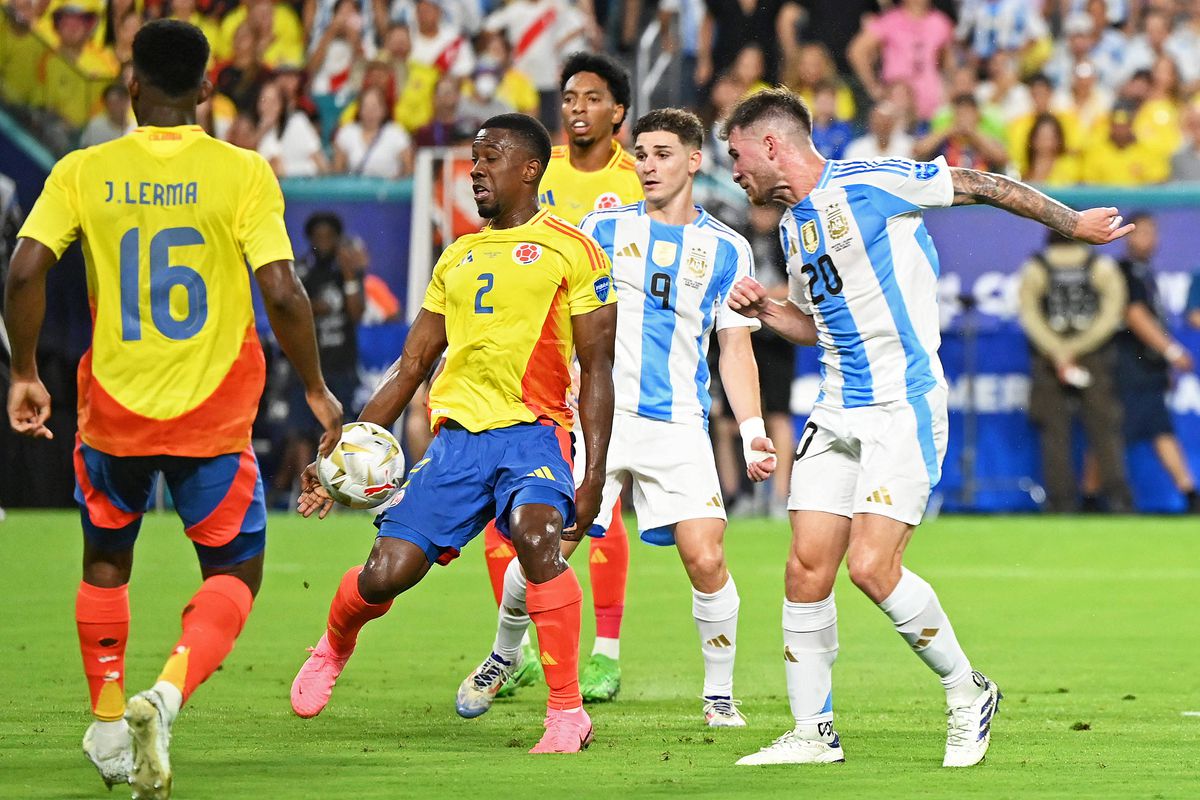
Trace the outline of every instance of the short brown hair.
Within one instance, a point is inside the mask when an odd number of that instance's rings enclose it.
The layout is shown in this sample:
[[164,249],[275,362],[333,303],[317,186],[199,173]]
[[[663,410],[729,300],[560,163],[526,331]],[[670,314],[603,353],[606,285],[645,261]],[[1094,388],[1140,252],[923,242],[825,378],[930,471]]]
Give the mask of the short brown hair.
[[704,136],[703,126],[699,118],[692,112],[678,108],[664,108],[650,111],[638,120],[633,130],[634,140],[642,133],[661,131],[674,133],[684,145],[698,150],[702,147]]
[[812,113],[803,99],[785,87],[780,86],[759,91],[745,97],[734,106],[720,133],[721,139],[727,139],[734,128],[748,128],[763,119],[770,118],[790,120],[800,126],[807,135],[811,135],[812,127]]

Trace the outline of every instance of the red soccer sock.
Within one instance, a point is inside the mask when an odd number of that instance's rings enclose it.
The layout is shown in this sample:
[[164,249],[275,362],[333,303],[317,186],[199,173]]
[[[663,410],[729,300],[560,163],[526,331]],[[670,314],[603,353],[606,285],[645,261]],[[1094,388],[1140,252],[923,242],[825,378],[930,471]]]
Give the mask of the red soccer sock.
[[578,708],[582,703],[579,685],[578,668],[580,627],[581,587],[573,570],[569,566],[566,571],[549,581],[541,584],[528,583],[526,607],[536,629],[546,681],[549,688],[548,708],[562,710]]
[[331,605],[328,618],[326,636],[331,647],[338,655],[347,656],[354,651],[360,630],[366,623],[383,615],[391,608],[393,601],[377,604],[370,604],[362,597],[358,587],[358,578],[364,567],[358,565],[348,570],[343,576]]
[[124,662],[129,628],[130,614],[127,585],[111,588],[98,587],[81,581],[77,591],[75,616],[85,675],[88,682],[92,711],[96,718],[103,721],[116,721],[121,719],[125,710],[124,681]]
[[596,622],[596,634],[597,638],[619,639],[624,607],[629,560],[629,544],[628,535],[621,513],[621,504],[619,499],[614,508],[612,521],[604,538],[592,538],[589,565]]
[[158,679],[171,683],[180,690],[185,702],[194,690],[214,672],[230,652],[247,619],[253,603],[253,596],[249,588],[242,580],[230,575],[216,575],[206,579],[182,612],[182,634]]
[[503,537],[497,529],[495,520],[489,522],[484,532],[485,552],[486,563],[490,580],[497,606],[499,606],[502,598],[504,583],[504,578],[508,565],[516,556],[516,551],[511,542]]

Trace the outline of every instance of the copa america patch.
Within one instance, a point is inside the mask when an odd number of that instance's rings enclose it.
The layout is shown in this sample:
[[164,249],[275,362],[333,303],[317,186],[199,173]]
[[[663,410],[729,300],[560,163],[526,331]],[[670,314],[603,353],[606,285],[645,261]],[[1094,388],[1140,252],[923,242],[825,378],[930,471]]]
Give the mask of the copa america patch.
[[601,302],[606,302],[610,293],[611,281],[608,276],[603,276],[595,280],[594,285],[595,294]]
[[933,163],[924,162],[914,164],[914,176],[917,180],[926,181],[931,179],[939,173],[940,167]]

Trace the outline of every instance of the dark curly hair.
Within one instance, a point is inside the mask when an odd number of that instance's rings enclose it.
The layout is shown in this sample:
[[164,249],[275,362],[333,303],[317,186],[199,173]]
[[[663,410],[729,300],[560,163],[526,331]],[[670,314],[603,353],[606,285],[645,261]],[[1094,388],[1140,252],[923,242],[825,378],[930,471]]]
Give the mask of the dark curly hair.
[[209,43],[201,30],[190,23],[171,19],[158,19],[145,24],[136,34],[132,46],[132,58],[135,69],[141,79],[173,98],[180,97],[199,88],[203,82],[210,51]]
[[[594,73],[604,80],[617,105],[621,105],[627,114],[632,102],[632,93],[629,72],[617,61],[608,55],[588,52],[577,52],[567,57],[561,73],[560,91],[565,91],[567,82],[575,75],[581,72]],[[618,131],[626,118],[623,114],[621,121],[614,125],[614,132]]]

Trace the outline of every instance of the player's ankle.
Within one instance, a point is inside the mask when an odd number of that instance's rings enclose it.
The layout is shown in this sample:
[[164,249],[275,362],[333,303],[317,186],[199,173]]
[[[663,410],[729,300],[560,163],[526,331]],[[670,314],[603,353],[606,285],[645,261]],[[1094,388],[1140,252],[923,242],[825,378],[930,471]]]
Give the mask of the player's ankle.
[[596,637],[592,653],[592,655],[601,655],[615,660],[619,660],[620,648],[620,640],[615,638],[600,637]]
[[164,710],[169,721],[173,721],[179,712],[184,700],[182,691],[174,684],[165,680],[158,680],[152,688],[164,701],[165,705]]
[[984,691],[984,687],[979,686],[973,679],[973,674],[969,668],[964,676],[955,680],[950,684],[945,686],[948,708],[955,708],[969,705],[975,702]]

